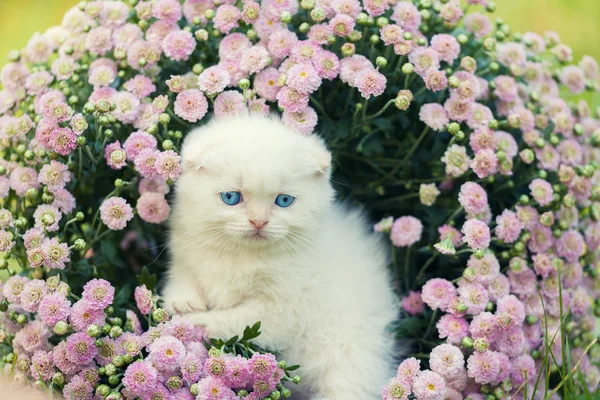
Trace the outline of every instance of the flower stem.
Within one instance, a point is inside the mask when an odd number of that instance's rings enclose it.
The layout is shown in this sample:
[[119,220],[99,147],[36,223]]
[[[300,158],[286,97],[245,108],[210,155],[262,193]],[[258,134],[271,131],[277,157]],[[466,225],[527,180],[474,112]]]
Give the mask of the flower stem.
[[429,131],[429,126],[426,126],[416,141],[411,148],[408,153],[403,159],[402,161],[406,161],[410,158],[421,142]]
[[411,247],[408,247],[405,254],[404,276],[405,282],[405,291],[408,292],[410,288],[409,278],[410,272],[410,257]]
[[423,266],[419,271],[415,279],[414,283],[417,284],[423,279],[423,276],[429,266],[436,260],[440,253],[439,252],[435,252],[426,262]]
[[433,328],[433,324],[436,318],[438,313],[438,309],[437,309],[433,311],[431,319],[427,329],[424,335],[424,339],[428,337],[430,333],[432,328]]
[[390,100],[376,113],[363,119],[363,121],[367,121],[376,118],[385,112],[391,105],[395,103],[395,100],[393,99],[391,100]]

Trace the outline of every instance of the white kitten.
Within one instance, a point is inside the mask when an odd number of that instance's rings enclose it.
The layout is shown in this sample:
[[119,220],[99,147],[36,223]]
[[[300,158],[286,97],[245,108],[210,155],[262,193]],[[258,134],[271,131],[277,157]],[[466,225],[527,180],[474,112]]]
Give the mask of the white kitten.
[[386,273],[386,248],[371,233],[358,212],[332,204],[334,193],[330,183],[331,156],[322,141],[314,136],[302,136],[289,131],[278,119],[252,116],[213,122],[190,133],[182,148],[183,172],[177,183],[177,197],[172,218],[172,265],[163,295],[167,311],[188,314],[196,324],[205,326],[210,337],[228,338],[241,333],[246,326],[262,321],[262,334],[256,341],[259,346],[281,352],[284,359],[301,365],[302,391],[317,399],[369,400],[380,398],[380,389],[393,374],[391,363],[394,339],[385,329],[397,316],[396,304]]

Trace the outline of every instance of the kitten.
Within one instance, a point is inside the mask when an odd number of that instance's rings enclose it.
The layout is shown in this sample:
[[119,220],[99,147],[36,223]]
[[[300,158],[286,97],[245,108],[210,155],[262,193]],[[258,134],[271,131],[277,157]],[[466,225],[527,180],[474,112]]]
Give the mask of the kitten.
[[171,250],[173,259],[163,296],[167,311],[188,314],[195,324],[204,326],[211,337],[228,338],[241,333],[246,326],[261,320],[262,333],[256,341],[259,346],[280,352],[287,362],[301,364],[302,390],[314,399],[367,400],[380,398],[380,389],[394,373],[391,366],[393,339],[385,327],[398,316],[396,302],[387,277],[387,248],[372,234],[359,213],[333,203],[334,192],[330,182],[331,155],[322,141],[315,136],[303,136],[290,131],[275,117],[246,116],[235,119],[214,121],[191,132],[184,142],[182,150],[182,174],[177,183],[176,199],[171,222],[172,233]]

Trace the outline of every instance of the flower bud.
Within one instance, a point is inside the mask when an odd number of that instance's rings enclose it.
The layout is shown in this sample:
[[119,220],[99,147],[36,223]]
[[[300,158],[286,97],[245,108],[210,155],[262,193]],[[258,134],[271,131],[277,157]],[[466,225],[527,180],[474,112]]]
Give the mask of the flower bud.
[[326,19],[326,14],[324,10],[321,8],[314,8],[310,13],[311,19],[316,22],[321,22]]
[[65,335],[69,330],[69,326],[66,322],[62,321],[60,321],[56,323],[53,330],[55,334],[59,335],[60,336]]
[[475,269],[472,267],[468,267],[463,270],[463,274],[462,275],[464,279],[470,282],[474,281],[477,275]]
[[292,16],[289,12],[285,11],[280,14],[280,21],[285,24],[287,24],[291,22],[292,20]]
[[355,45],[351,43],[344,43],[341,48],[341,52],[344,57],[349,57],[355,54]]
[[470,73],[475,73],[477,69],[477,63],[476,61],[473,57],[467,56],[461,59],[460,65],[462,69]]
[[385,57],[382,57],[380,56],[376,58],[376,63],[377,67],[381,68],[385,68],[387,66],[388,62]]
[[313,9],[316,5],[316,1],[314,0],[302,0],[300,3],[301,8],[304,10],[309,11]]
[[452,77],[448,78],[448,84],[450,88],[454,89],[458,88],[460,84],[460,80],[455,76],[450,76]]
[[61,372],[57,372],[53,374],[52,379],[52,383],[57,384],[55,385],[62,386],[65,382],[65,377],[63,373]]
[[468,337],[464,337],[461,342],[462,347],[468,349],[472,348],[474,343],[472,338]]
[[24,325],[28,320],[26,316],[22,314],[21,314],[17,316],[16,322],[20,325]]
[[112,376],[112,375],[116,374],[117,370],[116,366],[114,364],[110,363],[104,366],[105,370],[105,374],[108,376]]
[[152,312],[152,317],[154,321],[158,323],[162,322],[166,322],[168,319],[168,315],[165,310],[161,309],[162,308],[158,308]]
[[405,63],[402,67],[401,69],[404,74],[408,75],[414,72],[414,65],[410,63]]
[[475,350],[479,352],[483,352],[487,351],[489,347],[489,343],[487,339],[482,337],[478,338],[476,338],[473,343],[473,346]]
[[576,203],[575,197],[571,194],[567,194],[563,197],[562,201],[565,206],[569,208],[574,207]]
[[301,382],[301,377],[297,375],[293,377],[292,380],[295,384],[300,384]]
[[183,387],[183,382],[181,378],[177,376],[173,376],[166,380],[166,387],[171,391],[175,391]]
[[[116,392],[111,392],[106,398],[105,400],[121,400],[123,399],[122,395],[118,392],[114,391]],[[117,381],[114,385],[118,384],[118,379]]]
[[530,164],[535,160],[535,156],[534,152],[530,149],[523,149],[519,154],[521,159],[524,163],[529,165]]
[[375,34],[371,36],[369,40],[372,45],[377,45],[380,41],[380,36]]
[[121,327],[117,326],[112,326],[114,327],[111,327],[109,334],[111,338],[116,338],[120,337],[123,333],[123,331]]
[[408,90],[400,90],[395,100],[394,101],[395,106],[400,110],[403,111],[408,109],[413,99],[412,91]]
[[174,144],[171,140],[167,139],[162,142],[162,146],[164,150],[171,150],[174,148]]
[[90,337],[94,338],[98,337],[101,333],[101,332],[100,328],[96,325],[94,324],[90,324],[87,329],[87,333]]
[[109,395],[111,389],[110,388],[108,385],[102,384],[103,385],[99,385],[96,389],[96,394],[102,397],[103,398]]
[[209,34],[207,30],[205,29],[200,29],[195,32],[195,36],[198,41],[204,41],[208,40],[209,36]]
[[284,387],[281,391],[281,395],[285,398],[287,398],[291,397],[291,391],[289,389],[285,388]]
[[554,216],[552,212],[548,211],[549,212],[545,212],[540,216],[539,221],[543,226],[547,227],[551,227],[554,223]]

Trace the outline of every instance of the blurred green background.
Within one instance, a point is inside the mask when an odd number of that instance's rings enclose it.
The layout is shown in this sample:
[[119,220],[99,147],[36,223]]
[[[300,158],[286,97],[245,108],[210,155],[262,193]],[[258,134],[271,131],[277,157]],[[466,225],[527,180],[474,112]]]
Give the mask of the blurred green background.
[[[496,0],[497,8],[496,16],[504,19],[516,31],[522,32],[528,30],[542,33],[546,30],[557,30],[564,42],[572,47],[577,58],[583,55],[588,54],[600,59],[600,0]],[[23,47],[31,35],[37,31],[43,31],[52,25],[59,24],[65,11],[79,2],[72,0],[0,0],[0,65],[4,65],[6,55],[11,49]]]

